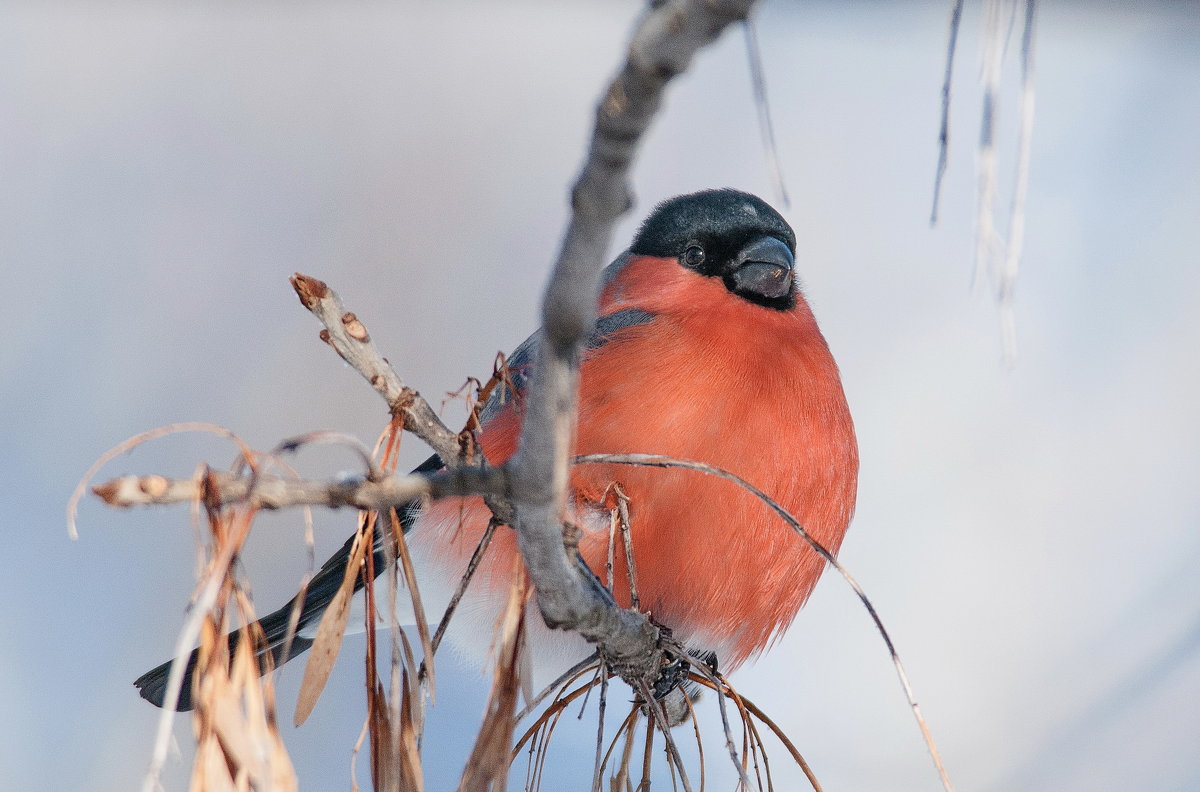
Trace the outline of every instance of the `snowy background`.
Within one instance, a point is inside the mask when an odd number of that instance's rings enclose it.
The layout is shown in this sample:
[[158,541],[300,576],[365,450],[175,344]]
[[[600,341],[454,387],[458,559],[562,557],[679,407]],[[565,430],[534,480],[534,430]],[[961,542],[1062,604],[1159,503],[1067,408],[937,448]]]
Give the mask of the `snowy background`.
[[[0,251],[5,337],[0,349],[0,788],[131,790],[145,772],[158,712],[136,697],[131,680],[169,655],[193,579],[193,538],[185,509],[115,512],[85,502],[79,542],[68,541],[62,512],[74,482],[100,452],[140,430],[187,419],[222,423],[262,449],[310,428],[335,428],[372,441],[386,417],[378,398],[323,345],[285,280],[297,269],[335,284],[404,376],[435,401],[529,334],[601,85],[617,63],[638,3],[9,3],[0,7]],[[842,368],[864,458],[859,511],[842,553],[890,625],[952,777],[963,792],[1200,789],[1200,178],[1200,5],[1044,2],[1039,18],[1035,127],[1026,252],[1015,305],[1021,357],[1012,371],[1001,365],[998,315],[985,289],[971,286],[980,4],[967,3],[956,75],[950,164],[939,227],[928,228],[949,2],[766,2],[758,26],[807,293]],[[828,577],[784,641],[733,681],[780,720],[830,791],[939,788],[881,643],[846,586]],[[740,34],[707,51],[671,91],[634,171],[639,204],[617,235],[622,242],[654,201],[702,187],[733,185],[772,198]],[[312,719],[283,733],[305,789],[350,789],[349,755],[362,721],[361,638],[352,638]],[[430,790],[452,788],[484,705],[485,679],[447,658],[425,752]],[[307,564],[298,513],[263,518],[245,560],[262,610],[290,596]],[[191,436],[158,442],[105,471],[189,474],[198,460],[228,464],[229,447]],[[590,771],[590,728],[578,728],[553,749],[545,788],[581,788]],[[1011,52],[1000,110],[1004,185],[1011,184],[1017,66]],[[318,557],[344,541],[351,515],[317,513]],[[302,456],[301,468],[318,475],[355,464],[335,448]],[[185,754],[164,776],[169,789],[185,789],[191,727],[181,718],[176,729]],[[280,674],[282,721],[290,723],[300,664]],[[734,786],[715,741],[710,743],[710,784]],[[781,789],[803,788],[777,749]],[[426,453],[409,440],[406,461]]]

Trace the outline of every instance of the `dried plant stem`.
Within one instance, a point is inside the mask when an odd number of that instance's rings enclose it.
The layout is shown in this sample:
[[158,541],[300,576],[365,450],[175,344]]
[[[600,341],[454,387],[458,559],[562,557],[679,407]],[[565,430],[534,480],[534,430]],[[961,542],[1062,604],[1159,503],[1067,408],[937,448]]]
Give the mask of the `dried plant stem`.
[[322,281],[297,273],[290,280],[302,304],[326,326],[321,337],[350,365],[363,376],[385,400],[394,414],[401,417],[405,427],[430,445],[448,465],[456,464],[461,452],[459,436],[446,426],[425,399],[403,382],[372,341],[365,327],[355,314],[347,311],[340,297]]
[[628,583],[630,591],[630,608],[640,612],[641,608],[636,582],[637,576],[633,548],[633,542],[631,532],[631,524],[629,510],[629,499],[619,485],[613,484],[613,490],[616,498],[618,518],[626,562]]
[[160,714],[152,759],[142,786],[143,792],[151,792],[161,788],[159,778],[167,760],[173,723],[186,665],[186,655],[199,638],[204,621],[208,618],[227,582],[232,562],[249,531],[251,520],[245,516],[234,520],[237,533],[219,544],[204,576],[199,582],[189,610],[189,615],[177,639],[174,659],[168,676],[164,705]]
[[778,200],[784,208],[790,208],[790,198],[787,190],[774,132],[761,53],[753,20],[747,17],[743,22],[752,85],[762,141],[769,174]]
[[1000,305],[1004,359],[1010,365],[1014,365],[1017,355],[1017,345],[1014,303],[1014,290],[1024,243],[1025,219],[1025,205],[1028,189],[1035,104],[1033,46],[1036,9],[1036,0],[1025,0],[1025,13],[1021,52],[1022,72],[1019,111],[1019,129],[1016,176],[1011,208],[1009,231],[1004,262],[1000,273],[997,297]]
[[[253,452],[236,434],[218,425],[202,422],[185,422],[164,426],[135,435],[101,454],[85,473],[77,484],[67,504],[67,518],[68,532],[71,539],[78,539],[76,518],[79,502],[86,493],[88,485],[100,470],[116,457],[129,452],[145,442],[174,434],[195,432],[211,434],[229,439],[237,445],[243,459],[253,459]],[[186,499],[189,502],[198,502],[198,494]]]
[[649,723],[654,725],[663,733],[666,752],[669,760],[678,771],[680,780],[686,792],[692,792],[692,788],[681,757],[672,735],[668,717],[663,702],[654,697],[648,684],[643,683],[640,688],[641,695],[650,714]]
[[963,0],[953,0],[950,19],[945,68],[941,92],[941,117],[938,144],[939,150],[930,220],[930,226],[937,225],[941,188],[948,161],[949,129],[949,118],[951,102],[951,91],[954,60],[963,7]]
[[[886,645],[906,697],[946,792],[953,792],[953,788],[929,729],[917,703],[909,679],[891,638],[873,605],[859,584],[831,553],[811,536],[798,521],[772,498],[749,482],[723,469],[704,463],[650,454],[592,454],[575,457],[575,464],[613,464],[688,469],[719,477],[734,483],[753,494],[776,513],[816,552],[839,573],[855,593],[867,611]],[[734,747],[730,737],[730,749]]]
[[638,792],[647,792],[650,787],[650,776],[652,765],[652,755],[655,730],[655,722],[653,717],[647,717],[642,764],[641,777],[638,788]]
[[[297,505],[324,506],[331,508],[350,507],[362,510],[382,511],[403,506],[417,498],[486,493],[500,494],[506,487],[503,469],[470,467],[447,470],[432,474],[382,475],[376,481],[369,478],[322,480],[297,479],[268,474],[246,476],[231,472],[213,472],[212,494],[223,503],[244,502],[257,509],[273,510]],[[111,506],[125,508],[140,505],[164,505],[193,502],[200,496],[200,486],[193,478],[171,478],[155,475],[138,476],[128,475],[93,486],[93,492]]]
[[598,705],[597,728],[593,781],[590,792],[600,792],[602,773],[604,726],[607,702],[608,682],[608,670],[601,666],[600,671],[600,682],[601,688]]
[[[552,691],[558,690],[560,697],[565,688],[593,669],[599,669],[597,655],[594,654],[579,662],[559,676],[556,680],[545,687],[527,703],[517,717],[518,721],[522,720],[530,715]],[[594,681],[580,690],[584,691],[589,690],[596,683]]]

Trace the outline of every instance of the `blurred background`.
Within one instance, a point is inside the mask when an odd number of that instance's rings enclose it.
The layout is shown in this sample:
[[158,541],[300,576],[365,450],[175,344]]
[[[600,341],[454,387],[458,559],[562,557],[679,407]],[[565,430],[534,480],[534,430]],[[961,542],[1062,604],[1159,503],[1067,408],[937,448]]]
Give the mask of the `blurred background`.
[[[194,538],[186,509],[117,512],[84,502],[78,542],[67,539],[63,508],[78,478],[102,451],[142,430],[187,419],[223,424],[260,449],[312,428],[338,429],[372,442],[387,417],[377,396],[316,339],[319,326],[299,305],[286,280],[296,270],[328,280],[364,320],[399,372],[436,403],[530,333],[600,89],[620,59],[638,2],[6,3],[0,10],[0,244],[5,341],[0,346],[0,598],[0,788],[127,790],[141,782],[159,713],[137,697],[130,681],[169,656],[194,579]],[[1042,2],[1037,32],[1037,96],[1026,248],[1015,304],[1020,355],[1013,369],[1002,364],[998,313],[984,284],[971,285],[981,16],[978,2],[966,3],[955,77],[951,151],[939,226],[928,227],[949,2],[765,2],[757,23],[806,291],[841,366],[860,437],[863,463],[859,511],[840,557],[872,596],[894,637],[959,790],[1200,790],[1200,222],[1200,12],[1196,2]],[[845,584],[829,576],[783,641],[733,681],[779,719],[830,791],[939,788],[881,641]],[[634,169],[638,205],[620,229],[614,255],[653,202],[702,187],[733,185],[774,200],[757,124],[744,41],[736,32],[702,55],[672,89]],[[364,716],[359,638],[350,638],[323,699],[303,728],[282,727],[304,789],[350,789],[350,755]],[[424,753],[430,790],[453,787],[483,710],[485,677],[447,655]],[[244,560],[263,612],[290,596],[308,563],[300,514],[264,516]],[[102,477],[131,472],[189,475],[201,460],[228,465],[229,444],[192,436],[159,441],[107,466]],[[578,726],[552,750],[544,788],[583,788],[590,775],[592,726]],[[999,108],[1001,207],[1007,207],[1015,145],[1018,22]],[[352,530],[351,514],[316,513],[318,561]],[[324,448],[296,461],[313,476],[355,466],[348,452]],[[732,789],[715,719],[708,719],[710,785]],[[181,753],[163,776],[168,789],[185,789],[192,732],[178,720]],[[280,673],[281,720],[289,725],[302,666]],[[778,789],[802,789],[803,780],[775,749]],[[416,463],[426,451],[410,438],[404,459]]]

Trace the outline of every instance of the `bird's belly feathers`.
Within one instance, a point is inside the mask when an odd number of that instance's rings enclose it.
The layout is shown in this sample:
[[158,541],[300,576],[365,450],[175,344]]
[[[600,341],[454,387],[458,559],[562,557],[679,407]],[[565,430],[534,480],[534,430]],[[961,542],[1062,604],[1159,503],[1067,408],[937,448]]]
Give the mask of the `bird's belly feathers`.
[[[818,355],[788,348],[787,339],[766,344],[752,337],[731,350],[728,338],[711,339],[695,326],[675,337],[661,332],[627,342],[648,347],[585,362],[586,392],[592,397],[581,402],[578,453],[650,453],[703,462],[735,474],[773,497],[831,552],[836,552],[853,510],[857,473],[857,455],[852,426],[836,372],[822,339]],[[605,493],[614,481],[629,496],[637,588],[642,607],[690,646],[715,650],[725,668],[734,667],[758,651],[791,622],[818,580],[825,563],[793,530],[756,497],[734,483],[695,471],[596,464],[575,471],[577,497],[594,504],[607,503]],[[586,536],[580,550],[595,570],[603,569],[608,553],[608,536],[606,532]],[[621,604],[629,604],[628,575],[621,551],[615,553],[615,592]],[[655,361],[637,376],[609,362],[624,359]]]
[[[702,327],[674,335],[658,331],[609,344],[584,362],[575,453],[650,453],[703,462],[733,473],[767,493],[796,518],[826,548],[836,553],[853,511],[857,478],[857,454],[853,429],[835,367],[819,334],[817,348],[776,335],[769,345],[754,337],[733,340],[734,350],[706,336]],[[825,563],[793,530],[756,497],[734,483],[695,471],[614,465],[586,465],[572,471],[577,521],[585,528],[579,551],[600,579],[605,581],[615,483],[630,500],[632,543],[640,607],[692,648],[716,651],[723,668],[732,669],[763,648],[790,623],[817,582]],[[452,589],[487,524],[488,511],[478,499],[450,499],[434,504],[410,537],[439,587]],[[517,552],[512,530],[501,527],[458,615],[460,644],[473,654],[486,645],[506,596]],[[580,638],[546,630],[532,607],[531,646],[541,644],[560,670],[588,652]],[[511,452],[519,426],[515,412],[499,416],[483,437],[493,464],[503,461]],[[631,604],[629,578],[620,537],[615,538],[613,592],[622,606]],[[645,370],[628,371],[628,360],[653,361]]]

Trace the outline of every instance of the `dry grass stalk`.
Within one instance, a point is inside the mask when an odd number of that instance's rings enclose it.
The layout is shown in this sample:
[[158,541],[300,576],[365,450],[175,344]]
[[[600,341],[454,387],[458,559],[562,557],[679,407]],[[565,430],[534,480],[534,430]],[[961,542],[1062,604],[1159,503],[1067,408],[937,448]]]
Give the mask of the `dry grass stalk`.
[[[201,629],[200,656],[192,694],[196,705],[193,722],[198,746],[189,789],[195,792],[214,792],[218,790],[244,790],[248,792],[288,792],[297,788],[294,771],[278,730],[272,684],[269,678],[260,685],[258,665],[252,648],[263,639],[255,626],[245,627],[231,658],[228,631],[235,617],[244,624],[251,624],[255,617],[248,597],[233,573],[231,563],[225,563],[219,596],[205,617]],[[249,531],[255,512],[247,508],[219,511],[210,503],[210,527],[213,540],[213,563],[236,556]]]
[[366,551],[371,545],[375,514],[362,514],[359,521],[359,528],[342,583],[320,621],[310,652],[298,697],[293,723],[298,727],[308,718],[326,683],[340,649],[350,611],[355,579],[360,573]]
[[514,565],[513,579],[507,604],[497,626],[493,682],[485,716],[474,747],[466,765],[458,788],[459,792],[502,792],[506,787],[511,742],[515,724],[515,712],[520,683],[521,657],[523,653],[525,615],[530,593],[530,588],[518,560]]

